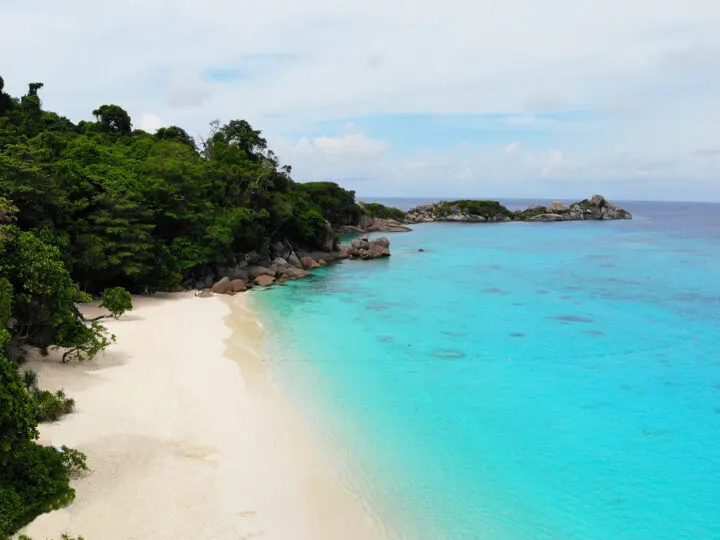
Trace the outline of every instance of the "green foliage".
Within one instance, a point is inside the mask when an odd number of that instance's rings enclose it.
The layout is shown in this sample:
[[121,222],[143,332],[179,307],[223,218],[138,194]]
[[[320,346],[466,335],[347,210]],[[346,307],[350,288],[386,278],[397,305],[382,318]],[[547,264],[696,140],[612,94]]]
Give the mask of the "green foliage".
[[175,141],[184,144],[196,152],[196,145],[194,139],[182,128],[175,126],[171,126],[169,127],[163,127],[157,130],[155,134],[156,139],[160,140]]
[[402,221],[407,213],[397,208],[385,206],[379,203],[365,203],[363,206],[364,213],[370,217],[385,219],[392,219],[398,221]]
[[355,194],[353,191],[345,190],[335,183],[331,182],[308,182],[299,184],[300,189],[309,195],[310,199],[317,210],[322,215],[333,225],[356,225],[359,221],[362,211],[361,207],[355,202]]
[[125,312],[133,309],[131,294],[125,289],[121,287],[115,287],[113,288],[105,289],[102,294],[100,306],[109,310],[113,317],[118,318]]
[[547,213],[548,213],[548,209],[543,206],[538,205],[536,206],[514,212],[514,219],[521,220],[526,220],[533,217]]
[[30,392],[36,408],[36,418],[39,423],[55,422],[63,416],[74,412],[75,402],[73,399],[66,396],[63,390],[59,390],[54,393],[36,388],[33,388]]
[[0,353],[0,538],[7,537],[42,513],[63,507],[72,501],[75,494],[69,483],[70,475],[87,469],[82,453],[63,447],[62,452],[34,443],[38,435],[36,428],[37,424],[36,408],[16,365]]
[[25,389],[29,393],[35,408],[35,419],[37,423],[44,423],[57,421],[63,416],[74,412],[75,401],[71,398],[67,398],[63,390],[59,390],[54,393],[46,390],[39,389],[37,385],[37,376],[35,372],[29,370],[22,372],[22,379]]
[[42,446],[27,440],[13,460],[0,470],[0,499],[3,503],[0,507],[0,537],[8,536],[34,519],[37,515],[64,507],[74,499],[75,493],[69,483],[69,473],[62,454],[53,448]]
[[75,306],[76,302],[89,300],[88,295],[82,292],[72,280],[64,265],[58,248],[44,243],[31,233],[18,230],[9,225],[3,228],[4,241],[0,248],[0,277],[12,286],[12,312],[13,318],[12,339],[16,349],[26,345],[36,346],[45,352],[51,346],[65,347],[64,360],[81,359],[92,356],[108,345],[112,339],[100,325],[87,324]]
[[121,135],[129,135],[132,130],[131,118],[125,110],[116,105],[103,105],[91,113],[96,117],[100,131]]
[[89,467],[87,466],[85,454],[76,450],[63,445],[61,448],[61,455],[63,466],[71,479],[83,474],[84,473],[89,471]]
[[38,386],[37,385],[37,374],[31,370],[27,370],[22,373],[23,384],[28,391]]
[[86,291],[97,293],[108,287],[121,286],[135,293],[175,287],[186,277],[202,274],[209,268],[233,263],[239,255],[281,240],[309,250],[320,248],[325,234],[325,218],[335,224],[357,223],[361,213],[353,194],[332,183],[296,184],[290,177],[291,167],[281,165],[260,132],[243,120],[231,120],[227,124],[213,123],[198,152],[194,139],[178,125],[161,128],[153,135],[133,129],[128,113],[117,105],[104,105],[93,111],[96,121],[74,123],[54,113],[42,110],[37,84],[21,99],[10,98],[0,115],[0,194],[19,208],[17,227],[62,250],[62,259],[72,278]]
[[460,200],[450,202],[446,201],[439,204],[437,208],[437,212],[439,216],[443,217],[451,214],[458,209],[464,213],[482,216],[488,219],[498,217],[513,217],[513,213],[508,209],[497,201],[483,200]]
[[36,428],[35,408],[32,399],[26,389],[14,363],[7,359],[4,355],[0,354],[0,472],[10,465],[24,450],[28,441],[36,438],[38,434]]

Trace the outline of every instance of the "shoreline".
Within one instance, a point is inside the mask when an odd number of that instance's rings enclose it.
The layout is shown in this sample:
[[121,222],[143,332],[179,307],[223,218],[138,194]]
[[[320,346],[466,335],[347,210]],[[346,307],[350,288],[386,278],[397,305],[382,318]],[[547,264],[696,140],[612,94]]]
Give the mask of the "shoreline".
[[21,532],[37,539],[58,537],[61,533],[84,536],[87,540],[140,538],[295,539],[373,539],[381,537],[360,506],[340,485],[309,430],[271,382],[259,349],[262,327],[243,296],[199,298],[188,292],[151,297],[134,297],[135,309],[107,326],[118,342],[86,363],[61,365],[48,359],[34,359],[23,366],[37,372],[40,386],[49,390],[63,388],[76,402],[76,412],[55,423],[40,426],[40,443],[56,445],[66,444],[86,453],[91,473],[72,482],[77,494],[75,501],[65,508],[38,517]]

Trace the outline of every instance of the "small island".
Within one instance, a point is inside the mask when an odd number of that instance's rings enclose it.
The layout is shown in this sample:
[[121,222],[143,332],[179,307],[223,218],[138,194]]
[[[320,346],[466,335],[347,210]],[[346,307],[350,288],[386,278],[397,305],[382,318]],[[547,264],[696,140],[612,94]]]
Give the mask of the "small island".
[[407,212],[404,218],[404,222],[409,224],[435,222],[458,222],[477,223],[519,221],[536,222],[548,222],[594,220],[619,220],[632,219],[631,213],[608,201],[602,195],[595,195],[590,198],[567,205],[561,202],[553,202],[549,206],[535,205],[521,211],[512,211],[496,201],[484,200],[474,200],[442,201],[416,207]]

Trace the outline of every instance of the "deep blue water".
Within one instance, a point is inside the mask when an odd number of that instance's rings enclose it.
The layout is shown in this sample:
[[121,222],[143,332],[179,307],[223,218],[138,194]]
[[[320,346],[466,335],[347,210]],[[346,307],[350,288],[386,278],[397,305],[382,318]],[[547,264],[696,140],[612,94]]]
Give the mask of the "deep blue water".
[[[720,205],[627,202],[635,220],[618,222],[463,224],[424,224],[409,233],[391,235],[392,258],[378,262],[346,262],[318,271],[314,278],[252,295],[265,324],[271,374],[324,439],[340,475],[393,536],[416,539],[711,539],[720,537]],[[383,201],[407,208],[419,201]],[[523,207],[534,201],[503,201]]]

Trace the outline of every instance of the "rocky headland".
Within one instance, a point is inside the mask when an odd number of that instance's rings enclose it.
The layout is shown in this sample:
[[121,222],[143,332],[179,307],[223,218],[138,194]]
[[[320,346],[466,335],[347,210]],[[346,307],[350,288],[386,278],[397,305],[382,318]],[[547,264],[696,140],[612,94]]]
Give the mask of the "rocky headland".
[[[513,211],[496,201],[476,200],[442,201],[416,207],[406,213],[399,210],[372,203],[358,203],[364,211],[356,224],[339,226],[336,231],[328,222],[325,228],[322,250],[310,252],[299,249],[288,242],[278,242],[261,250],[235,256],[238,263],[232,267],[210,270],[198,280],[190,280],[184,284],[188,287],[202,290],[199,295],[206,296],[213,294],[233,294],[244,292],[253,287],[265,287],[308,277],[313,270],[344,259],[373,260],[390,256],[390,240],[384,236],[370,240],[366,233],[379,232],[403,232],[411,230],[402,223],[456,222],[479,223],[520,221],[531,222],[546,222],[592,220],[617,220],[632,219],[630,212],[608,201],[600,194],[590,198],[567,205],[561,202],[554,202],[547,206],[535,205],[520,211]],[[349,245],[339,245],[336,232],[362,234],[361,238],[354,238]]]
[[379,232],[410,232],[412,229],[403,224],[405,220],[406,213],[399,209],[388,207],[378,203],[367,203],[361,200],[357,203],[360,208],[362,213],[357,224],[345,225],[338,229],[338,233],[349,234],[357,234]]
[[365,234],[362,238],[353,239],[350,245],[338,245],[336,241],[326,246],[328,250],[309,252],[293,248],[292,244],[279,242],[265,249],[244,254],[238,254],[236,265],[227,268],[221,267],[215,271],[210,270],[198,281],[191,280],[185,283],[185,287],[199,290],[198,296],[210,296],[214,294],[227,294],[231,295],[244,292],[254,287],[265,287],[308,277],[311,271],[344,259],[371,260],[390,256],[390,241],[386,236],[369,240]]
[[585,220],[617,220],[632,219],[630,212],[608,201],[602,195],[594,195],[593,197],[567,205],[561,202],[554,202],[547,206],[535,205],[521,211],[512,211],[496,201],[476,200],[442,201],[416,207],[407,212],[404,222],[409,224],[433,222],[463,222],[474,223],[520,221],[537,222],[574,221]]

